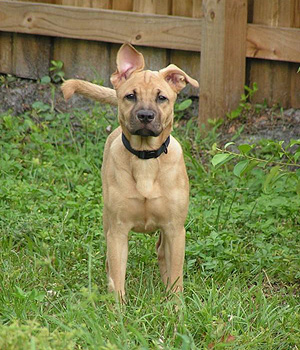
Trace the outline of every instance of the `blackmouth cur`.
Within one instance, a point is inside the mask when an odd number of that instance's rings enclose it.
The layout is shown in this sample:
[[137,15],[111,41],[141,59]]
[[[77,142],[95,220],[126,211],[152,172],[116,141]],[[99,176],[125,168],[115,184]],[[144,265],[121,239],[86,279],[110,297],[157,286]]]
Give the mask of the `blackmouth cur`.
[[63,84],[62,89],[65,99],[69,99],[75,92],[102,102],[118,106],[118,118],[120,126],[109,135],[105,144],[102,173],[104,207],[103,212],[103,224],[107,245],[107,253],[106,266],[109,290],[118,293],[121,300],[125,301],[125,280],[128,251],[128,234],[130,230],[145,233],[160,230],[160,235],[156,247],[159,267],[162,279],[168,290],[179,292],[183,290],[183,269],[185,246],[185,231],[184,224],[187,216],[189,197],[189,184],[181,146],[171,133],[173,127],[174,105],[177,95],[188,83],[195,87],[199,86],[197,81],[188,76],[185,72],[172,64],[158,71],[144,70],[144,59],[142,54],[126,42],[117,53],[117,70],[112,74],[111,79],[114,89],[103,87],[80,80],[68,80]]

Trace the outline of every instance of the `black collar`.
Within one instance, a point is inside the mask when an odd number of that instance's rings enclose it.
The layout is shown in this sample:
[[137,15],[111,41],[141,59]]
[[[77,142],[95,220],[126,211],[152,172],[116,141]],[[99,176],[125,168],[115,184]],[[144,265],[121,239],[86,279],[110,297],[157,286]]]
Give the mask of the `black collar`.
[[127,150],[141,159],[146,159],[157,158],[163,153],[168,153],[168,149],[167,148],[170,142],[170,135],[158,150],[147,150],[139,151],[132,148],[128,140],[124,134],[123,132],[122,135],[122,140],[123,144]]

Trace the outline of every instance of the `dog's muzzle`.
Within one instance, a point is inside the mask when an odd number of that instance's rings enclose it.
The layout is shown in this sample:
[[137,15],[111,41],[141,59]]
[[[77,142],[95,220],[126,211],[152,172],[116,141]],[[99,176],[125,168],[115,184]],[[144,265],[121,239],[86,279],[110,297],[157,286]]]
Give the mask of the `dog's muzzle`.
[[139,109],[135,114],[132,124],[133,128],[132,129],[132,134],[146,137],[149,136],[154,136],[154,137],[158,136],[161,132],[162,131],[160,122],[159,121],[157,116],[157,112],[151,109]]
[[154,120],[155,116],[156,113],[152,110],[150,110],[142,109],[137,112],[137,117],[141,123],[146,124],[150,123]]

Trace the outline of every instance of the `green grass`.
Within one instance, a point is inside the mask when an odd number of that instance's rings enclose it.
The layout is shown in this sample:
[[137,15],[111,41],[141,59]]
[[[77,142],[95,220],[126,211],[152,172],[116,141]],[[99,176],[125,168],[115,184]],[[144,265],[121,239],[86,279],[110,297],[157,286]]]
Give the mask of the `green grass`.
[[185,292],[179,302],[181,306],[176,313],[175,302],[166,292],[160,280],[156,260],[154,235],[131,234],[127,278],[127,305],[120,307],[106,290],[105,257],[105,243],[102,231],[101,213],[102,207],[100,170],[103,149],[109,125],[116,126],[116,119],[111,110],[96,105],[91,113],[73,111],[69,114],[54,113],[49,106],[39,103],[27,114],[15,117],[7,113],[0,117],[0,253],[1,257],[0,280],[0,350],[69,349],[257,349],[296,350],[299,343],[299,304],[297,282],[299,276],[299,216],[300,202],[292,178],[281,179],[267,195],[261,189],[266,174],[262,168],[254,169],[249,176],[239,179],[232,175],[232,165],[214,168],[210,164],[210,147],[218,138],[214,130],[204,139],[197,131],[194,120],[174,132],[184,147],[191,186],[191,195],[189,215],[186,223],[187,233],[186,259],[184,273]]

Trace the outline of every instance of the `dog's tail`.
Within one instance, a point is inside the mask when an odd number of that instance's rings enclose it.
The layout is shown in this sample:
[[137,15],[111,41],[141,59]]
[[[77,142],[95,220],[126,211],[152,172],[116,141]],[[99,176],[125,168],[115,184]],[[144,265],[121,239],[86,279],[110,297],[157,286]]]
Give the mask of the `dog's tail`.
[[71,79],[64,82],[61,88],[66,101],[75,93],[77,93],[101,102],[103,103],[107,103],[111,105],[117,105],[117,100],[116,91],[113,89],[97,85],[86,81],[74,79]]

